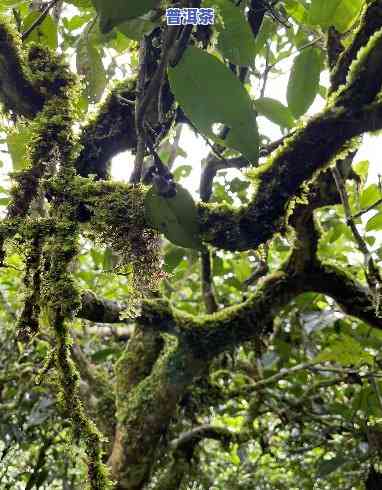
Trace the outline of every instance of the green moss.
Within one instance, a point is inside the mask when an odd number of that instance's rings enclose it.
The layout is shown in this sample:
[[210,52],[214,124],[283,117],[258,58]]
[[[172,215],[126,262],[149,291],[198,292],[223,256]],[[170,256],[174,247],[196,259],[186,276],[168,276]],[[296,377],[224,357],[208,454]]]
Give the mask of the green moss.
[[[130,287],[130,307],[135,314],[135,307],[145,295],[152,291],[157,290],[163,275],[161,266],[162,262],[160,255],[160,238],[157,232],[147,227],[144,210],[144,201],[147,189],[143,186],[133,186],[119,183],[101,182],[91,182],[91,185],[85,183],[79,193],[78,197],[89,213],[90,219],[88,226],[89,235],[97,242],[108,245],[119,256],[120,262],[117,272],[127,274]],[[77,178],[78,183],[84,182],[85,179]]]
[[130,391],[141,382],[144,378],[150,374],[151,370],[163,347],[163,342],[162,337],[158,333],[137,328],[133,336],[130,340],[125,351],[118,360],[115,366],[115,370],[117,382],[117,406],[119,413],[123,412],[123,406],[127,399]]
[[381,74],[379,68],[382,57],[382,28],[371,36],[366,45],[359,50],[356,57],[352,63],[349,70],[346,84],[341,87],[335,95],[335,104],[351,108],[355,108],[363,104],[367,104],[373,101],[380,91],[382,82]]
[[134,112],[135,90],[136,83],[135,80],[125,80],[120,82],[112,89],[104,102],[99,107],[98,111],[87,123],[83,130],[81,141],[83,147],[79,157],[76,163],[78,173],[82,176],[87,176],[92,174],[101,179],[107,179],[109,176],[109,162],[112,156],[116,153],[136,146],[136,138],[134,120]]
[[[71,339],[67,323],[80,306],[80,298],[69,269],[72,260],[78,253],[79,224],[76,218],[77,204],[74,198],[67,199],[66,192],[74,186],[74,160],[78,149],[72,130],[74,115],[73,105],[76,94],[75,79],[61,59],[41,47],[33,46],[29,52],[29,64],[32,70],[36,86],[46,100],[42,110],[30,125],[32,135],[28,151],[29,167],[16,176],[17,186],[13,193],[13,201],[8,210],[8,225],[1,230],[4,238],[9,238],[8,234],[16,229],[24,245],[30,241],[34,245],[33,252],[27,253],[25,283],[27,294],[21,322],[35,324],[39,316],[39,308],[43,306],[43,312],[55,334],[54,357],[61,389],[61,399],[67,415],[72,419],[75,436],[83,442],[88,458],[88,474],[90,487],[95,490],[107,489],[110,483],[106,475],[106,469],[102,462],[102,437],[94,423],[87,415],[79,395],[79,374],[71,356]],[[29,219],[28,214],[30,203],[41,193],[43,177],[48,189],[50,181],[57,181],[55,192],[50,193],[49,219]]]
[[[32,135],[28,146],[27,157],[27,169],[17,173],[13,174],[13,180],[18,184],[11,189],[12,202],[8,209],[8,217],[25,216],[28,212],[32,201],[38,195],[42,177],[53,175],[57,170],[58,163],[64,166],[66,162],[72,162],[73,154],[76,148],[73,144],[72,124],[74,112],[73,105],[76,98],[76,92],[75,79],[61,60],[50,53],[48,50],[32,46],[30,53],[34,53],[30,63],[37,73],[35,81],[39,88],[47,99],[42,110],[29,126]],[[37,71],[36,64],[41,65]],[[44,86],[49,87],[50,93]]]
[[33,86],[31,70],[26,62],[24,53],[22,49],[20,35],[6,17],[0,16],[0,75],[2,82],[0,89],[0,97],[3,103],[5,110],[11,110],[18,114],[28,117],[34,116],[41,108],[43,104],[43,99]]

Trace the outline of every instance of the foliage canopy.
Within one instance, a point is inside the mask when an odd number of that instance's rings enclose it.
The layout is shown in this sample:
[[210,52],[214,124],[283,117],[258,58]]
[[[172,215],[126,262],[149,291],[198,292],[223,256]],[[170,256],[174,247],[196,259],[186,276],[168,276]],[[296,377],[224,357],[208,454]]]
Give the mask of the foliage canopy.
[[[382,281],[378,264],[382,256],[382,185],[369,162],[358,157],[364,135],[382,130],[382,0],[208,0],[173,3],[148,0],[0,0],[0,82],[2,163],[0,241],[0,363],[0,488],[159,490],[186,489],[378,489],[382,482]],[[214,8],[214,25],[166,25],[165,8]],[[124,151],[132,172],[128,182],[112,178],[112,159]],[[200,183],[195,200],[187,188],[196,166],[200,166]],[[194,143],[210,148],[206,158],[195,162]]]

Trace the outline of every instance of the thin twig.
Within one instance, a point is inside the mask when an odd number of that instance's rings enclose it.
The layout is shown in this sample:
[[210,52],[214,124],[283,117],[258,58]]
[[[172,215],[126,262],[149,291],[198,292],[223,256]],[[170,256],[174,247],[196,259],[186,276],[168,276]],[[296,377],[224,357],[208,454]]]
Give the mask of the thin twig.
[[351,217],[353,220],[358,218],[370,211],[381,204],[382,204],[382,198],[381,198],[366,208],[351,216]]
[[320,37],[318,37],[300,47],[295,51],[292,52],[287,56],[276,61],[271,65],[269,65],[268,71],[271,71],[278,63],[287,59],[302,52],[304,50],[316,44],[323,39]]
[[262,86],[260,92],[260,97],[263,98],[265,93],[267,83],[269,74],[271,70],[274,65],[269,65],[270,49],[270,43],[267,42],[266,45],[265,66],[264,72],[263,75],[263,81]]
[[365,267],[366,271],[366,277],[369,285],[372,290],[374,295],[377,296],[378,294],[379,285],[381,281],[378,269],[375,265],[374,261],[366,243],[362,236],[361,236],[353,219],[345,185],[345,182],[337,166],[332,169],[332,172],[341,200],[344,210],[347,224],[350,228],[353,234],[355,240],[360,251],[364,256]]
[[138,183],[141,179],[143,168],[143,162],[145,150],[145,137],[143,128],[139,127],[138,115],[140,114],[140,110],[144,95],[144,90],[146,78],[146,39],[144,37],[140,44],[139,53],[139,67],[138,74],[139,72],[137,83],[135,107],[135,124],[137,136],[137,146],[134,167],[130,180],[131,183]]
[[160,62],[146,90],[144,88],[146,76],[145,59],[145,47],[142,42],[140,52],[140,75],[136,107],[135,112],[135,125],[137,136],[137,150],[133,174],[130,179],[131,183],[136,183],[140,181],[142,175],[144,154],[147,142],[144,120],[146,112],[156,93],[160,92],[160,88],[163,82],[167,65],[168,65],[171,49],[176,39],[179,29],[172,26],[167,28],[164,39]]
[[178,124],[176,128],[175,137],[174,136],[174,141],[171,147],[170,153],[167,164],[168,168],[171,170],[176,159],[179,146],[180,139],[183,127],[182,124]]
[[32,24],[27,30],[22,33],[21,37],[22,41],[25,41],[28,37],[34,30],[37,27],[42,24],[42,23],[47,16],[52,7],[54,7],[56,3],[57,4],[59,0],[52,0],[44,9],[41,14]]
[[236,393],[242,395],[260,390],[267,386],[275,384],[279,381],[284,379],[291,374],[299,371],[304,370],[322,363],[318,361],[314,362],[301,363],[296,365],[290,368],[281,368],[279,372],[271,376],[264,378],[253,384],[245,387],[242,389],[230,393],[231,396],[235,396]]
[[144,131],[144,117],[147,109],[155,94],[158,90],[164,76],[169,59],[172,46],[176,39],[179,28],[172,26],[167,28],[160,61],[156,71],[145,93],[136,116],[136,131]]

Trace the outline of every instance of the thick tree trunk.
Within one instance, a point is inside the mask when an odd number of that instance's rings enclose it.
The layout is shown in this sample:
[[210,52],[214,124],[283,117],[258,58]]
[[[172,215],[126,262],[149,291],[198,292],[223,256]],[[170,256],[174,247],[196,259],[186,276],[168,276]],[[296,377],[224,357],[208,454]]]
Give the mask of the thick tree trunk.
[[371,466],[368,477],[365,484],[365,490],[380,490],[382,487],[382,474],[378,472],[374,469],[374,466]]
[[164,347],[161,338],[158,334],[138,330],[130,341],[126,352],[117,364],[117,427],[112,451],[109,461],[112,477],[116,482],[116,490],[141,490],[148,479],[155,459],[154,455],[161,437],[166,433],[169,424],[176,411],[177,404],[190,384],[201,371],[202,363],[183,350],[174,338],[167,338]]

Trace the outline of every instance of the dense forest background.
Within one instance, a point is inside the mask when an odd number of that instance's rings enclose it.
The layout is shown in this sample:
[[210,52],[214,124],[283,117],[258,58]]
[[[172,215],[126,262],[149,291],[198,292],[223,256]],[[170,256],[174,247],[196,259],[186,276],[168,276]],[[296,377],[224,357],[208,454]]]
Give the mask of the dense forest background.
[[[256,489],[375,490],[382,487],[382,283],[379,265],[382,254],[382,186],[378,145],[370,163],[358,155],[364,136],[382,130],[382,0],[182,0],[174,3],[151,0],[0,0],[0,149],[2,153],[0,216],[0,489],[232,490]],[[209,10],[194,24],[167,25],[168,9],[215,9],[213,23],[208,18]],[[208,148],[208,155],[198,162],[199,147]],[[112,177],[116,173],[128,175],[123,181]]]

